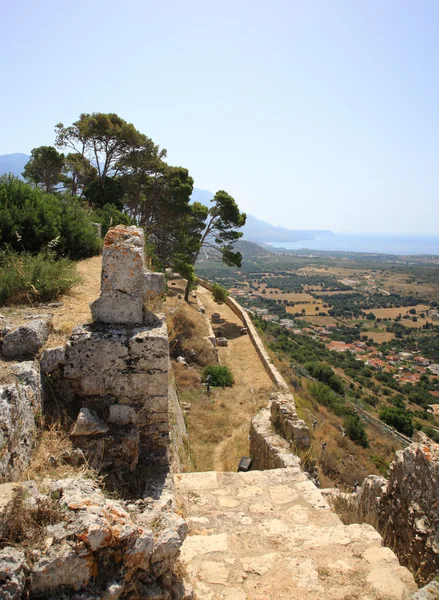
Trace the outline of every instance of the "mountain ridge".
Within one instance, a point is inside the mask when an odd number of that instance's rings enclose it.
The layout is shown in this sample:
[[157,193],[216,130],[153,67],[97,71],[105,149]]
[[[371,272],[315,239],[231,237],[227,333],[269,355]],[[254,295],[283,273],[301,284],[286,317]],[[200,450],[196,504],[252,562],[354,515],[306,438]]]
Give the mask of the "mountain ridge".
[[[244,239],[260,244],[261,243],[268,244],[271,242],[295,242],[299,241],[312,240],[318,237],[331,237],[336,235],[328,230],[294,230],[279,226],[274,226],[269,223],[259,219],[251,214],[247,214],[247,220],[246,224],[242,229],[244,235]],[[191,199],[209,207],[211,199],[215,196],[210,191],[194,188]]]

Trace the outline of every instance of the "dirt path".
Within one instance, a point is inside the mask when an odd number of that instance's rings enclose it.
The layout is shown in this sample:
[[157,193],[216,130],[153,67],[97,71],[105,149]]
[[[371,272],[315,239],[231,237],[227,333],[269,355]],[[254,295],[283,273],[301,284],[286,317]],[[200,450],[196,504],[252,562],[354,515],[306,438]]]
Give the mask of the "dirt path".
[[222,333],[228,340],[229,346],[218,348],[221,364],[228,366],[234,375],[235,382],[233,387],[216,392],[216,403],[224,405],[228,410],[233,412],[233,423],[224,433],[224,437],[214,446],[211,458],[211,469],[218,471],[227,470],[236,470],[240,457],[248,453],[248,435],[251,418],[256,414],[261,407],[267,404],[270,391],[274,386],[262,365],[250,338],[246,335],[241,335],[240,330],[243,325],[238,316],[226,305],[220,306],[213,301],[211,294],[208,290],[198,287],[197,294],[206,309],[206,316],[210,320],[212,313],[219,312],[224,321],[220,326],[214,326],[214,329],[220,328]]

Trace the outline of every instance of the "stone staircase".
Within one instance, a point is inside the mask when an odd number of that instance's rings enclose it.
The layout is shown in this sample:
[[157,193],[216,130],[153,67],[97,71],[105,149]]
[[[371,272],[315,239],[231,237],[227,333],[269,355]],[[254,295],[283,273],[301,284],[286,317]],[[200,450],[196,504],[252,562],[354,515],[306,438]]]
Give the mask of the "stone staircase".
[[408,600],[417,589],[411,574],[406,568],[400,566],[396,557],[390,549],[383,547],[381,537],[371,526],[357,524],[345,526],[327,504],[321,493],[306,477],[297,466],[291,468],[243,473],[220,472],[188,473],[175,475],[177,500],[189,525],[189,534],[182,548],[181,562],[198,600]]

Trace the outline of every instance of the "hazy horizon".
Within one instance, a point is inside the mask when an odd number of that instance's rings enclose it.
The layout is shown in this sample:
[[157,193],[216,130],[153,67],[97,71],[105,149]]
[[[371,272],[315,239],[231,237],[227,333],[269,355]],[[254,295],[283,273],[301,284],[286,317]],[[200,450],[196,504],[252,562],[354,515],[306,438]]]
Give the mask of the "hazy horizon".
[[438,234],[437,208],[439,196],[439,36],[439,4],[433,0],[354,3],[344,0],[303,2],[276,0],[269,5],[259,0],[213,4],[192,0],[182,3],[170,0],[159,5],[150,1],[128,0],[122,6],[114,0],[78,1],[74,8],[49,0],[39,4],[23,1],[3,7],[4,29],[0,44],[4,60],[3,79],[7,92],[0,97],[0,154],[27,153],[36,146],[53,145],[55,123],[71,124],[83,112],[116,112],[168,151],[168,163],[188,167],[197,188],[213,191],[226,189],[243,210],[275,225],[296,229],[327,229],[331,231],[430,234]]

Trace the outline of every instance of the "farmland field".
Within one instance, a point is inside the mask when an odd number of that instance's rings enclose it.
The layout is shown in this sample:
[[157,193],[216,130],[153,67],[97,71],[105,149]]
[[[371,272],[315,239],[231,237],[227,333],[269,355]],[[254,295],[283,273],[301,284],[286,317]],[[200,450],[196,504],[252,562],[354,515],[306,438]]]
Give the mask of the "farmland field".
[[408,306],[387,308],[369,309],[377,318],[384,318],[395,319],[400,314],[403,316],[409,312],[409,310],[415,308],[417,314],[412,316],[419,316],[420,313],[429,310],[430,307],[427,305],[417,305],[416,307]]

